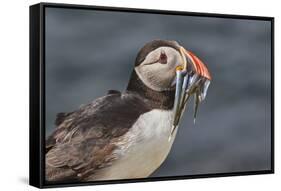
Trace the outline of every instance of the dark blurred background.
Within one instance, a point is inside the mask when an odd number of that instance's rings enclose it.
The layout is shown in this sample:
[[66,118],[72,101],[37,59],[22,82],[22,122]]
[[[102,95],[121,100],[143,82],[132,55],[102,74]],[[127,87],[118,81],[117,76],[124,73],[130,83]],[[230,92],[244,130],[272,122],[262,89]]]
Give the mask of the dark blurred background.
[[188,108],[186,112],[173,147],[167,159],[162,165],[152,176],[166,176],[232,172],[264,170],[270,169],[271,131],[270,89],[271,39],[271,26],[269,21],[216,18],[151,14],[96,11],[89,10],[46,8],[46,136],[55,128],[54,121],[57,113],[75,110],[82,104],[88,103],[106,93],[108,89],[124,90],[130,77],[136,55],[141,47],[146,43],[154,39],[163,39],[176,40],[187,49],[192,51],[205,62],[211,72],[213,79],[210,85],[206,101],[200,106],[196,124],[192,124],[193,105]]

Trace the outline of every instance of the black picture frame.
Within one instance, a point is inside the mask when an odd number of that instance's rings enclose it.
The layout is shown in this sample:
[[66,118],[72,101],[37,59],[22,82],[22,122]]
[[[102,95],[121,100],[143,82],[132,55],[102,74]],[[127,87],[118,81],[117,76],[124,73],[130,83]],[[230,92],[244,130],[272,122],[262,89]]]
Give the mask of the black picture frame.
[[[70,186],[93,185],[103,184],[124,183],[135,182],[158,181],[184,179],[235,176],[265,174],[274,173],[274,18],[272,17],[251,16],[245,15],[232,15],[224,14],[202,13],[175,11],[140,9],[124,8],[81,5],[45,3],[40,3],[35,5],[30,6],[30,83],[30,134],[29,147],[30,151],[29,160],[29,181],[30,185],[41,188],[60,187]],[[155,177],[140,179],[112,180],[108,181],[87,182],[59,183],[46,183],[45,178],[45,158],[44,156],[45,140],[45,61],[45,10],[47,7],[94,10],[101,10],[123,12],[151,13],[156,14],[190,16],[224,18],[271,21],[271,170],[257,171],[234,172],[226,173],[208,174],[192,175],[155,178]]]

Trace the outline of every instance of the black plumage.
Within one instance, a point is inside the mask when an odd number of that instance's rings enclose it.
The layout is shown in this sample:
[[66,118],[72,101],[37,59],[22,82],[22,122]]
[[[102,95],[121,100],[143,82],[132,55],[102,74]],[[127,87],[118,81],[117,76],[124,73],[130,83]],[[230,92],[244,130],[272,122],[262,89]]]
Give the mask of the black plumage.
[[46,142],[46,177],[47,181],[64,181],[76,179],[87,179],[88,175],[96,174],[98,170],[107,166],[115,159],[115,156],[111,155],[116,146],[115,142],[119,140],[117,139],[128,131],[128,130],[141,114],[150,110],[151,108],[148,102],[137,94],[129,93],[120,93],[114,92],[102,97],[87,105],[82,107],[76,111],[64,114],[59,114],[56,123],[58,126],[56,130],[50,135]]
[[174,92],[173,90],[160,93],[146,88],[146,87],[133,71],[126,93],[122,93],[116,90],[109,90],[107,95],[98,99],[87,105],[81,107],[75,111],[67,113],[58,113],[55,123],[57,127],[54,132],[50,135],[46,141],[46,181],[76,181],[86,180],[97,175],[100,169],[112,164],[116,158],[113,154],[119,138],[129,130],[140,115],[153,109],[170,109],[173,105],[173,98]]

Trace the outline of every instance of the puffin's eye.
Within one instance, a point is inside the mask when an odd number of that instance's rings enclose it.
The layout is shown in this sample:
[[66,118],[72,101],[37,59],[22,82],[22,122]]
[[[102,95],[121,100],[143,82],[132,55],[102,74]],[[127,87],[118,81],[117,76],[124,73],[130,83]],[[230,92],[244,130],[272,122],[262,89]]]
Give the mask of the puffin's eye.
[[159,59],[159,63],[163,64],[167,64],[167,57],[165,53],[166,52],[161,52]]

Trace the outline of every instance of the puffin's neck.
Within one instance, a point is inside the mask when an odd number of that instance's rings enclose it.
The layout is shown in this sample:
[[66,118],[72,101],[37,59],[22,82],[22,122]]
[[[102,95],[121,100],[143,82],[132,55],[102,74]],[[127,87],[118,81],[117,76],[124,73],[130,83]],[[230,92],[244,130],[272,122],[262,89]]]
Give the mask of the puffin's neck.
[[131,75],[131,77],[126,90],[132,92],[136,93],[141,96],[145,98],[149,101],[150,106],[154,109],[159,109],[170,110],[172,109],[174,104],[175,90],[171,90],[161,91],[161,92],[153,90],[145,85],[140,79],[136,73],[134,69]]

